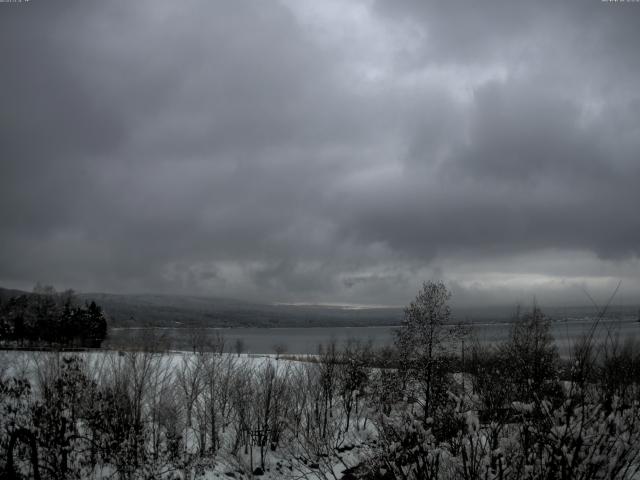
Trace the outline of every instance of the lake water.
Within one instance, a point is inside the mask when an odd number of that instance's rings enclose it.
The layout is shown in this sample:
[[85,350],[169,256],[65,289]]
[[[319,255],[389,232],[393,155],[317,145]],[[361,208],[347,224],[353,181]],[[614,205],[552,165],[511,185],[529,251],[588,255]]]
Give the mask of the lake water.
[[[276,345],[283,345],[289,354],[314,354],[318,352],[318,346],[334,341],[341,345],[351,339],[370,343],[375,347],[393,344],[395,326],[380,326],[378,327],[315,327],[293,328],[227,328],[198,330],[197,335],[212,337],[220,333],[225,340],[226,350],[233,351],[236,341],[241,340],[247,353],[264,354],[273,353]],[[173,328],[150,329],[146,328],[111,328],[109,334],[109,338],[103,345],[107,348],[116,348],[153,335],[167,339],[173,349],[184,350],[190,347],[190,338],[194,334],[187,329]],[[561,355],[566,356],[574,343],[590,331],[594,320],[585,320],[552,322],[552,332]],[[633,321],[609,321],[599,323],[594,336],[596,342],[605,340],[609,334],[623,339],[632,338],[640,338],[640,323]],[[502,341],[508,338],[511,326],[503,323],[494,324],[475,324],[470,326],[473,335],[480,343],[490,344]]]

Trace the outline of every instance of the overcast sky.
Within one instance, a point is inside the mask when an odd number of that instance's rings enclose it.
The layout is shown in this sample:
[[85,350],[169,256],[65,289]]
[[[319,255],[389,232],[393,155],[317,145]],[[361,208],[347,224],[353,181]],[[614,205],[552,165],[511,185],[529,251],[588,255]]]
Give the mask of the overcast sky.
[[185,293],[269,301],[403,305],[415,294],[423,280],[444,279],[453,290],[455,303],[464,305],[538,301],[543,304],[585,304],[584,287],[600,302],[623,280],[618,302],[640,302],[640,3],[606,3],[599,0],[534,2],[362,1],[49,1],[0,3],[0,286],[28,288],[38,281],[83,291]]

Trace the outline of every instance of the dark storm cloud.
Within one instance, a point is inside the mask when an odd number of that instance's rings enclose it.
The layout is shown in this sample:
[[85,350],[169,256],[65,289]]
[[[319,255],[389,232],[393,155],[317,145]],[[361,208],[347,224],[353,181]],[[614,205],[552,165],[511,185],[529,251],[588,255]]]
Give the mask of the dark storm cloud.
[[616,278],[623,278],[629,300],[639,294],[640,206],[640,98],[638,94],[640,6],[632,4],[554,2],[542,3],[486,2],[480,5],[445,2],[202,2],[172,3],[42,2],[0,5],[0,47],[3,63],[0,85],[0,236],[0,282],[10,286],[25,286],[39,280],[84,290],[189,292],[288,301],[403,303],[426,277],[443,277],[468,301],[496,301],[498,291],[505,291],[505,300],[542,292],[554,300],[580,285],[604,292]]
[[504,84],[490,84],[474,91],[474,105],[466,115],[468,139],[452,146],[441,164],[434,167],[430,157],[433,151],[416,149],[405,165],[406,171],[393,188],[382,191],[357,192],[350,204],[356,208],[351,218],[342,222],[364,237],[388,241],[400,249],[411,249],[428,255],[451,248],[491,249],[580,248],[592,250],[601,255],[637,255],[640,247],[640,217],[636,215],[639,199],[640,163],[634,155],[640,146],[640,140],[632,133],[638,128],[635,121],[627,121],[636,107],[633,103],[582,126],[580,106],[563,99],[546,95],[527,82],[523,85],[518,80]]

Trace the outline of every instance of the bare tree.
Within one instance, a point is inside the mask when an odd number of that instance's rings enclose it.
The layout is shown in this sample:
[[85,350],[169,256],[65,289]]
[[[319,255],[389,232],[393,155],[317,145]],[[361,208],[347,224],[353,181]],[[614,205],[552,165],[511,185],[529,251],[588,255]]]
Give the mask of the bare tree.
[[242,354],[245,350],[246,349],[244,340],[242,338],[238,338],[234,343],[234,350],[238,357]]
[[182,355],[178,362],[176,370],[176,379],[178,387],[183,397],[183,401],[186,411],[186,428],[192,428],[193,412],[194,406],[203,389],[204,383],[204,379],[205,363],[206,359],[204,354],[199,353],[197,354],[188,354]]
[[245,453],[248,453],[248,449],[250,440],[249,434],[251,430],[252,420],[252,403],[255,393],[253,378],[254,371],[245,364],[235,366],[233,373],[231,388],[231,400],[233,411],[233,416],[232,427],[234,430],[234,441],[231,450],[233,454],[237,453],[240,446],[244,446]]
[[510,367],[503,370],[502,376],[511,386],[512,400],[519,400],[528,402],[534,400],[534,396],[544,397],[555,396],[559,394],[559,390],[557,374],[559,357],[550,330],[550,320],[544,315],[539,307],[534,304],[532,310],[523,314],[518,311],[511,329],[509,341],[501,347],[500,355],[504,357],[504,363]]
[[235,372],[236,359],[231,355],[224,354],[224,339],[218,335],[212,345],[213,351],[207,355],[203,373],[204,377],[203,389],[198,404],[198,414],[201,419],[200,426],[201,448],[206,448],[207,436],[209,444],[208,449],[214,454],[220,447],[221,436],[230,422],[231,416],[231,403],[230,398]]
[[276,359],[279,359],[280,356],[287,352],[288,349],[285,343],[278,343],[273,346],[273,351],[274,351],[276,355]]
[[327,346],[319,345],[319,352],[318,364],[319,372],[319,400],[315,411],[321,421],[321,436],[325,434],[328,428],[329,420],[333,415],[333,407],[337,382],[337,377],[339,354],[335,341],[331,341]]
[[364,391],[369,379],[370,345],[360,343],[360,342],[350,339],[341,353],[338,365],[338,389],[345,418],[345,432],[349,431],[353,409],[357,415],[360,398],[364,395]]
[[[446,354],[450,343],[456,333],[456,329],[450,326],[451,311],[448,302],[451,296],[443,282],[425,282],[415,298],[404,311],[404,318],[400,327],[396,332],[396,344],[399,354],[400,363],[399,368],[406,386],[410,389],[409,395],[422,405],[422,421],[425,426],[440,404],[446,399],[449,380],[447,376]],[[417,387],[415,394],[411,392],[412,387]]]

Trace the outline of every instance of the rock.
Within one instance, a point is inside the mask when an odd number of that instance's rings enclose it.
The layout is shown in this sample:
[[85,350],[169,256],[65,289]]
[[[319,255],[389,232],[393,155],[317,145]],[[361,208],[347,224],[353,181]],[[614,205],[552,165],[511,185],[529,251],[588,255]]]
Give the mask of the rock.
[[342,475],[341,480],[357,480],[357,478],[355,474],[356,468],[348,468],[343,471],[342,470]]
[[353,450],[354,446],[352,445],[346,445],[342,447],[340,447],[336,450],[341,453],[346,451],[350,451]]

